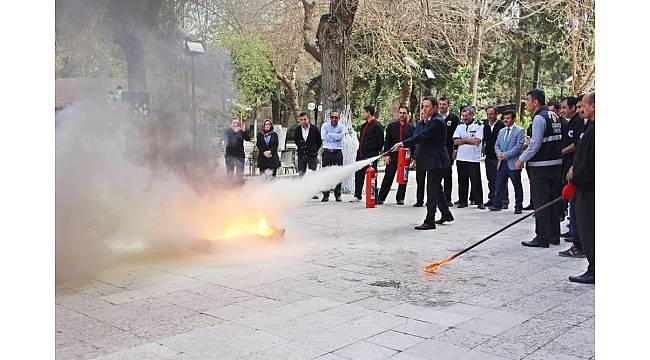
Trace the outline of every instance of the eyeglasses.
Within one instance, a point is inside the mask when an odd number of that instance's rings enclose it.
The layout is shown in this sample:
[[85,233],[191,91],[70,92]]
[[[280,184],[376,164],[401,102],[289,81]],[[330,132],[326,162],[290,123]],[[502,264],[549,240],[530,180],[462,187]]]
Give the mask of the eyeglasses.
[[330,116],[331,119],[339,119],[339,116]]

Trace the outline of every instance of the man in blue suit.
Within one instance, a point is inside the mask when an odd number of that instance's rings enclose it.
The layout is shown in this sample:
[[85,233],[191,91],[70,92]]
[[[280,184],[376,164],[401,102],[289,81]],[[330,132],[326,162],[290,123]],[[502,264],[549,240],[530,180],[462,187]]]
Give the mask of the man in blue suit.
[[502,200],[506,195],[508,190],[507,183],[509,177],[515,190],[515,214],[522,214],[523,190],[521,180],[521,169],[516,169],[515,162],[523,151],[524,141],[524,130],[520,127],[514,124],[515,116],[515,112],[509,110],[504,112],[503,117],[504,126],[499,132],[494,147],[498,160],[497,169],[496,193],[492,204],[488,209],[492,211],[500,211],[502,208]]

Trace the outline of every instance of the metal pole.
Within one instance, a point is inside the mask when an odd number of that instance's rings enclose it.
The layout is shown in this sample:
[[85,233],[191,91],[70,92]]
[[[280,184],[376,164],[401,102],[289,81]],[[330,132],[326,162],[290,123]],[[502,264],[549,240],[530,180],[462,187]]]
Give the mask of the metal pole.
[[192,125],[193,148],[196,152],[198,150],[197,145],[198,145],[197,138],[197,123],[196,114],[195,91],[195,75],[194,56],[191,56],[191,61],[192,93],[192,107],[191,111]]

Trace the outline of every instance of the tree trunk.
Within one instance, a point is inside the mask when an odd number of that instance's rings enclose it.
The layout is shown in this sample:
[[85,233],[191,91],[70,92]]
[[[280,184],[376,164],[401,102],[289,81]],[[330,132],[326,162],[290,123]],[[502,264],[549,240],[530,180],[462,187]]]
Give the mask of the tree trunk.
[[[349,130],[349,136],[344,136],[343,145],[344,165],[352,163],[356,160],[356,153],[358,146],[358,141],[356,137],[356,133],[352,127],[352,123],[348,107],[347,84],[347,59],[349,44],[349,37],[352,25],[357,8],[358,0],[330,0],[330,13],[321,16],[316,36],[319,49],[322,76],[321,81],[321,96],[325,118],[329,117],[329,112],[335,110],[339,112],[340,120]],[[342,181],[343,189],[348,192],[353,190],[355,182],[352,175]]]
[[533,83],[532,85],[534,89],[540,89],[541,84],[540,83],[540,79],[541,61],[542,55],[541,57],[542,46],[538,44],[535,48],[534,65],[533,79]]
[[280,123],[281,121],[281,106],[277,91],[273,91],[271,95],[271,104],[272,120],[274,124]]
[[413,79],[410,71],[405,74],[403,78],[401,94],[400,99],[400,106],[405,106],[410,109],[411,90],[413,86]]
[[476,13],[474,31],[474,35],[472,43],[473,52],[472,61],[472,75],[470,83],[471,101],[471,105],[476,106],[478,89],[478,85],[480,66],[481,57],[482,37],[482,18],[480,12],[480,8],[478,8]]
[[521,116],[521,109],[522,89],[523,67],[522,51],[519,47],[516,51],[516,57],[517,55],[516,63],[515,86],[515,94],[514,98],[515,106],[515,112],[519,119]]

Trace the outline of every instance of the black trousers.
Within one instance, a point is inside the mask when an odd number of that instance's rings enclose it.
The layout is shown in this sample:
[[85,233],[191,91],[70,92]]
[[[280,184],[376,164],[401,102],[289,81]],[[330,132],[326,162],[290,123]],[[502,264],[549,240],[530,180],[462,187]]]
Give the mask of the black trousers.
[[312,156],[302,157],[298,156],[298,171],[301,176],[305,174],[308,166],[309,170],[316,171],[317,169],[318,161],[316,156]]
[[483,195],[481,179],[480,162],[456,161],[457,165],[459,187],[458,188],[460,204],[468,204],[468,195],[470,180],[471,182],[472,199],[477,205],[483,204]]
[[[363,198],[362,197],[363,188],[364,184],[365,176],[366,169],[370,166],[364,166],[363,168],[355,172],[355,194],[354,196],[359,199]],[[377,169],[377,165],[378,161],[374,161],[371,165],[376,171]],[[364,159],[357,159],[357,161],[362,160]]]
[[416,182],[417,186],[416,191],[416,202],[422,204],[424,203],[424,199],[426,186],[426,180],[427,172],[428,171],[417,168],[417,163],[416,166]]
[[[561,184],[560,179],[561,169],[561,165],[555,165],[553,166],[547,166],[537,167],[531,166],[529,171],[531,184],[532,199],[534,207],[537,209],[555,199],[561,195]],[[551,207],[535,215],[535,229],[536,237],[539,242],[547,244],[553,241],[559,241],[560,233],[560,223],[557,211],[557,207]]]
[[587,271],[590,274],[595,276],[595,192],[586,192],[578,190],[576,192],[575,199],[576,209],[575,214],[577,218],[577,226],[580,237],[580,241],[589,263]]
[[[527,175],[529,182],[529,204],[533,204],[532,195],[532,181],[530,180],[531,176],[530,169],[529,165],[526,163],[525,167]],[[534,208],[534,205],[533,206]]]
[[[336,151],[332,152],[324,150],[322,154],[322,167],[335,166],[335,165],[342,166],[343,164],[343,155],[341,150]],[[334,190],[334,194],[337,198],[341,196],[341,183],[338,183]],[[324,197],[327,198],[329,197],[329,190],[322,193]]]
[[[492,203],[496,194],[497,175],[497,171],[498,159],[486,158],[485,161],[485,169],[486,175],[488,182],[488,190],[489,188],[488,196],[488,200]],[[502,204],[508,204],[509,200],[508,191],[504,191],[504,196],[501,201]]]
[[427,183],[427,214],[424,223],[431,224],[435,224],[435,217],[436,209],[439,209],[442,215],[451,215],[441,182],[445,168],[442,169],[434,169],[426,170],[428,180]]
[[[447,202],[451,202],[452,184],[453,186],[452,179],[452,166],[449,167],[444,169],[443,173],[444,191],[445,197],[447,201]],[[451,154],[450,157],[451,159]],[[453,161],[452,164],[453,166]]]
[[[381,201],[385,201],[388,195],[397,170],[397,152],[391,154],[391,159],[389,165],[387,165],[385,171],[377,199],[377,200]],[[396,196],[396,200],[403,201],[405,197],[406,188],[406,184],[399,184]]]

